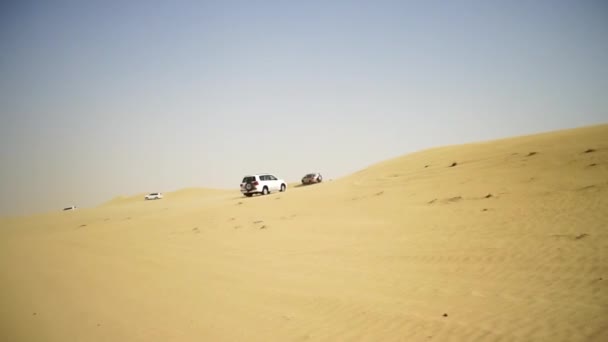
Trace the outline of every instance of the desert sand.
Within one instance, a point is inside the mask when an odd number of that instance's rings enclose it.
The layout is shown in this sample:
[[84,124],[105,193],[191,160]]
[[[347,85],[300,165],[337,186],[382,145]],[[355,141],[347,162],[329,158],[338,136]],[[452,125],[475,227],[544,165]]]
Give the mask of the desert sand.
[[377,164],[344,178],[304,187],[292,186],[284,193],[245,198],[236,190],[187,189],[167,194],[161,201],[143,201],[143,195],[115,199],[99,207],[0,220],[0,341],[479,341],[608,341],[608,124],[522,137],[426,150]]

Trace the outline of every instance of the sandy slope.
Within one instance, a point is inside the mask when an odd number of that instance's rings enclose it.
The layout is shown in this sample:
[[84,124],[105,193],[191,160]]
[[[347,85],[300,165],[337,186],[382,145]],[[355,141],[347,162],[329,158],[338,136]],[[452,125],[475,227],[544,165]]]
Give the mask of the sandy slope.
[[343,179],[307,187],[290,188],[286,193],[244,199],[237,191],[182,190],[159,201],[142,201],[140,197],[117,200],[98,208],[0,220],[0,273],[3,279],[0,294],[0,341],[415,341],[608,341],[608,124],[554,133],[424,151],[375,165]]

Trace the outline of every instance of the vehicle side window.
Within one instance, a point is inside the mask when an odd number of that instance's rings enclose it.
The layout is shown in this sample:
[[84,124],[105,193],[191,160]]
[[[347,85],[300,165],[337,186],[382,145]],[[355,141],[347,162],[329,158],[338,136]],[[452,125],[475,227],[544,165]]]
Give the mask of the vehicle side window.
[[271,175],[267,176],[271,179],[269,180],[277,180],[277,178]]
[[267,181],[268,180],[267,177],[269,176],[262,175],[261,177],[260,175],[260,180],[263,181]]

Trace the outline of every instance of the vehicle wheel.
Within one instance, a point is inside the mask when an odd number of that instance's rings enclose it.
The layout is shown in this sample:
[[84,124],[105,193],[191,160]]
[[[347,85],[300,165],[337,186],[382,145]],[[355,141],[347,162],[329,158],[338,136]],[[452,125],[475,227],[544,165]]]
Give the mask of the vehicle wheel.
[[287,189],[286,188],[285,184],[282,184],[280,190],[282,192],[283,192]]
[[244,195],[247,197],[252,197],[252,194],[250,193],[245,193]]
[[269,192],[268,188],[266,187],[264,187],[262,191],[262,195],[267,195]]

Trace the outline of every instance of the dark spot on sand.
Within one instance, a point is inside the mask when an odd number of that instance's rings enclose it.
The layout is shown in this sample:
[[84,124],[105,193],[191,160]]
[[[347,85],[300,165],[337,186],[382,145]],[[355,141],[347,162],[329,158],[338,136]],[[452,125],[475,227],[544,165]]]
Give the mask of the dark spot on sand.
[[590,167],[598,166],[597,165],[596,163],[592,163],[592,164],[587,165]]
[[533,156],[539,153],[535,151],[531,151],[533,152],[529,152],[527,155],[528,157]]
[[585,186],[577,189],[579,191],[581,191],[588,190],[596,188],[596,185],[587,185],[589,186]]
[[483,208],[482,211],[484,212],[488,211],[488,208]]
[[458,196],[454,197],[447,199],[448,202],[454,202],[462,200],[462,197],[461,196]]
[[379,196],[383,194],[384,192],[385,191],[381,191],[377,193],[375,193],[375,196]]
[[432,200],[426,203],[431,204],[432,204],[436,202],[438,200],[436,198]]
[[555,234],[551,235],[552,237],[559,238],[564,238],[574,240],[580,240],[590,235],[585,233],[584,233],[582,234],[577,235],[563,234]]
[[267,228],[266,225],[262,225],[259,229],[266,229]]
[[424,168],[428,168],[429,166],[430,165],[425,165]]
[[594,149],[590,148],[586,150],[585,149],[584,153],[592,153],[597,151]]
[[88,226],[85,224],[83,224],[78,227],[84,227]]
[[237,205],[241,205],[244,203],[242,202],[237,202]]
[[457,162],[453,162],[449,167],[454,167],[458,165]]
[[238,229],[242,226],[237,226],[239,225],[233,227],[234,229]]
[[494,196],[490,193],[488,194],[483,198],[489,199],[487,198],[490,198]]
[[195,227],[191,230],[195,233],[200,233],[199,228],[197,227]]
[[449,314],[445,313],[444,312],[443,317],[448,317],[448,315]]
[[254,224],[263,223],[263,220],[256,220],[258,221],[253,221]]
[[32,315],[35,316],[38,314],[35,312],[33,312]]

